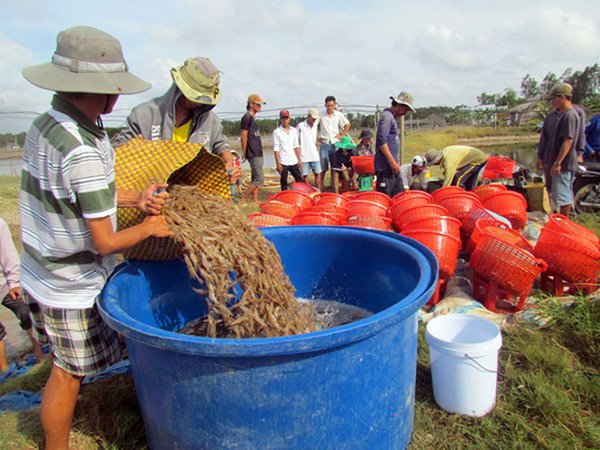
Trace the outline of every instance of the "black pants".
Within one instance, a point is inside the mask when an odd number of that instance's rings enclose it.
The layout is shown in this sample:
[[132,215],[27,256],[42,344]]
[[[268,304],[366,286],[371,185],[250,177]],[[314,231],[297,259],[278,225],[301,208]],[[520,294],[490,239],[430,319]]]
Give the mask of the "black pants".
[[453,178],[451,185],[454,186],[458,186],[468,191],[470,191],[474,189],[476,185],[478,175],[480,170],[484,167],[486,163],[484,163],[477,165],[468,165],[461,168],[457,171]]
[[303,178],[298,163],[294,165],[282,165],[282,168],[280,180],[281,191],[288,190],[288,184],[287,182],[288,178],[288,174],[291,173],[294,178],[296,182],[303,182]]
[[391,198],[399,193],[404,191],[404,186],[401,178],[399,174],[396,174],[384,172],[376,172],[376,190],[387,195]]

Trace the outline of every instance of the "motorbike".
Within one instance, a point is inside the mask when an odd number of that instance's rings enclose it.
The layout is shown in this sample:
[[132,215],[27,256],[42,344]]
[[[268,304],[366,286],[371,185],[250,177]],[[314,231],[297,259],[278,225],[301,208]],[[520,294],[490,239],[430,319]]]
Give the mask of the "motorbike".
[[600,212],[600,162],[585,162],[578,167],[573,185],[574,201],[575,210],[579,213],[583,213]]

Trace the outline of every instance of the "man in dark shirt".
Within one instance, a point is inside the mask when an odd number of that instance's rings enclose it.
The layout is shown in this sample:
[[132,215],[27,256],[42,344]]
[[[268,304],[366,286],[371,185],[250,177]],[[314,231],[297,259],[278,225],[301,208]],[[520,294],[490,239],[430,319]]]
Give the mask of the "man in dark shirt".
[[251,195],[253,199],[257,203],[260,188],[263,184],[264,180],[263,163],[264,165],[262,143],[258,126],[255,117],[265,103],[259,95],[255,94],[251,94],[248,98],[246,107],[247,111],[241,121],[241,139],[242,161],[247,160],[251,168],[251,182],[246,191],[242,196],[241,201],[242,204],[246,203]]
[[376,185],[377,191],[384,193],[391,197],[403,191],[403,184],[400,174],[400,165],[398,161],[398,154],[399,148],[397,118],[404,115],[409,111],[416,112],[412,105],[413,99],[411,95],[403,91],[396,97],[391,96],[392,103],[390,108],[385,109],[381,115],[378,123],[376,137],[376,151],[374,162],[377,180]]
[[573,199],[572,185],[578,162],[575,146],[582,125],[579,116],[573,107],[571,100],[573,87],[566,83],[558,83],[551,89],[550,96],[552,105],[555,109],[548,114],[544,122],[538,146],[538,159],[536,165],[539,170],[543,167],[546,186],[550,196],[553,209],[557,209],[562,214],[568,217],[571,210]]

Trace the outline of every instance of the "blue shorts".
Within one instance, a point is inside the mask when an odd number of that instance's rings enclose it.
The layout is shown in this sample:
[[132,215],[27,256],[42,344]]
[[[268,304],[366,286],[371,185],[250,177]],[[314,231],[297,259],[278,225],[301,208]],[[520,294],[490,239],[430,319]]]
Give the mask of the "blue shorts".
[[320,160],[322,171],[327,172],[329,168],[330,163],[337,148],[335,144],[322,143],[320,147]]
[[574,172],[568,171],[566,172],[561,172],[557,175],[552,175],[551,190],[551,200],[556,207],[559,207],[573,204],[573,192],[572,187],[574,179]]
[[320,161],[314,161],[304,162],[303,160],[302,165],[302,175],[304,176],[308,176],[309,172],[310,171],[311,171],[315,174],[320,174],[322,171]]

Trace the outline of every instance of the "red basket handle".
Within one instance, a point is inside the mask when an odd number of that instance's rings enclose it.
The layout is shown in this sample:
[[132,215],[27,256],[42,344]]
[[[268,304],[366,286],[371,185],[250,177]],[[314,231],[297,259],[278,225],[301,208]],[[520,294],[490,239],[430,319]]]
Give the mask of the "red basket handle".
[[540,272],[544,272],[546,271],[548,266],[546,262],[542,259],[535,258],[537,267],[540,267]]

